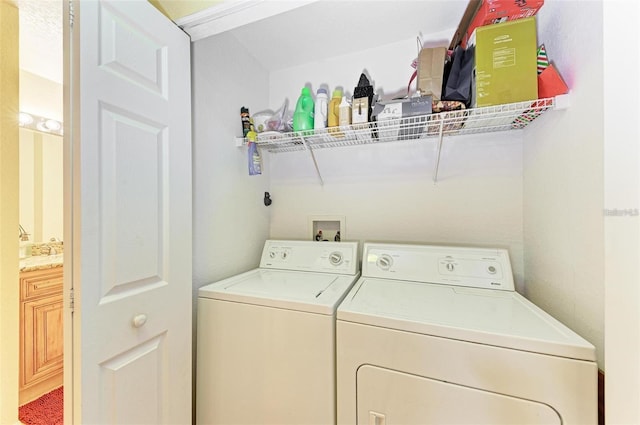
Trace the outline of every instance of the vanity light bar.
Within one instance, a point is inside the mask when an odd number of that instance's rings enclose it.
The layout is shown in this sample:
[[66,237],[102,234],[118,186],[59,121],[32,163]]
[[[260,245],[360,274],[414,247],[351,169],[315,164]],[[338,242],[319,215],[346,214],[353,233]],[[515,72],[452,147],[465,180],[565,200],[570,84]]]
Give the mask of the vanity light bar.
[[46,133],[63,136],[63,123],[60,121],[24,112],[19,112],[19,126],[25,128]]

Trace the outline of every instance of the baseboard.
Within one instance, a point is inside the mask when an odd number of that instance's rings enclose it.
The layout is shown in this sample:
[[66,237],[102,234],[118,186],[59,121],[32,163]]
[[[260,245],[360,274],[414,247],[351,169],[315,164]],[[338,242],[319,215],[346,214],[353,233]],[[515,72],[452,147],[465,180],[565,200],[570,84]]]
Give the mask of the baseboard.
[[604,383],[605,378],[604,373],[601,369],[598,372],[598,425],[605,425],[605,404]]
[[43,395],[46,394],[63,385],[63,372],[61,369],[58,373],[43,380],[25,387],[19,389],[19,407],[37,399]]

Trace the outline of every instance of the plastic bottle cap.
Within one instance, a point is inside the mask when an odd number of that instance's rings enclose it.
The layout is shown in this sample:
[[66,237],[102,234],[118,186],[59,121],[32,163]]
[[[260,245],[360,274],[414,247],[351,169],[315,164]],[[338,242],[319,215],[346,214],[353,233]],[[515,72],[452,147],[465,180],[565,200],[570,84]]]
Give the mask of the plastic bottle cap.
[[319,88],[317,91],[317,94],[327,94],[327,90],[323,88]]
[[342,90],[338,89],[334,89],[332,97],[335,98],[342,98]]

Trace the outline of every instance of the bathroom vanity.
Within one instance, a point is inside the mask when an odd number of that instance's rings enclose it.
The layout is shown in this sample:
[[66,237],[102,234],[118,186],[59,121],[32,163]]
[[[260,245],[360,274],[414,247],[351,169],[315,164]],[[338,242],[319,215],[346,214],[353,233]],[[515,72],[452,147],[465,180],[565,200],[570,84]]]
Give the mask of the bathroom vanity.
[[20,288],[20,355],[19,404],[23,405],[58,387],[63,385],[63,277],[62,254],[46,256],[29,257],[20,262],[21,269],[19,282]]

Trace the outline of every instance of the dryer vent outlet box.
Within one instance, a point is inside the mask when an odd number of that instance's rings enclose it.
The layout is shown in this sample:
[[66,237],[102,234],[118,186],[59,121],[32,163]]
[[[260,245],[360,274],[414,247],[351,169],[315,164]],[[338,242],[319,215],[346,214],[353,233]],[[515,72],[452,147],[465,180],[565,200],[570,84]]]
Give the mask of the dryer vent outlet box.
[[309,236],[310,240],[323,241],[340,241],[345,239],[345,218],[342,216],[309,216]]

